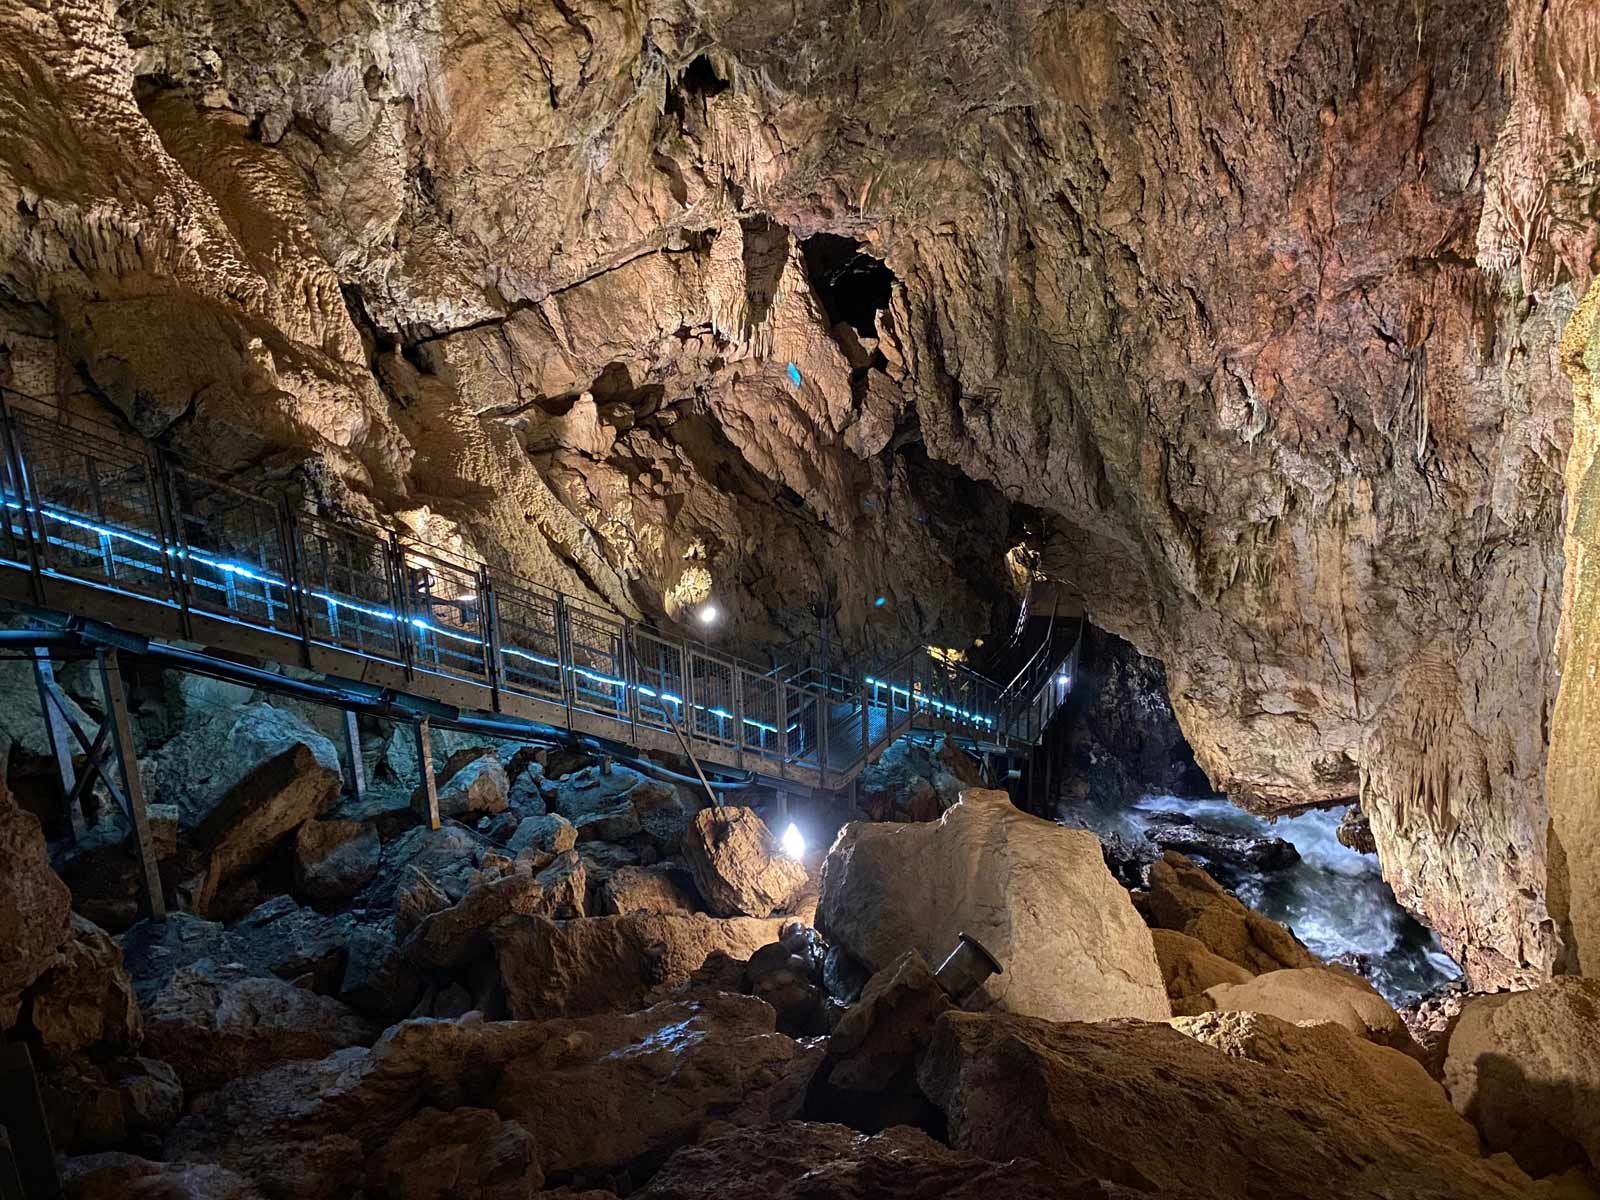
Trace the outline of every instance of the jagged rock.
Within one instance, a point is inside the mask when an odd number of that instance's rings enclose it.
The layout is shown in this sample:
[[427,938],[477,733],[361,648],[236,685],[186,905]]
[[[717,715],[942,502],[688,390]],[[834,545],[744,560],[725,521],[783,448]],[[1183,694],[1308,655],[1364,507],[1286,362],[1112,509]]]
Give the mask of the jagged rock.
[[1213,953],[1197,939],[1176,931],[1157,928],[1150,932],[1169,999],[1174,1002],[1174,1012],[1179,1011],[1177,1002],[1205,991],[1217,985],[1243,983],[1255,977],[1251,971]]
[[637,912],[692,912],[696,909],[694,898],[674,879],[675,867],[657,865],[650,867],[622,866],[611,872],[597,891],[598,915],[620,915]]
[[58,1153],[83,1154],[124,1146],[131,1140],[160,1136],[177,1121],[182,1111],[184,1095],[178,1076],[170,1065],[147,1057],[112,1058],[95,1063],[76,1058],[39,1077],[39,1088],[53,1146]]
[[320,1058],[344,1047],[369,1044],[379,1031],[338,1001],[295,987],[277,978],[251,974],[247,968],[202,961],[178,971],[146,1011],[146,1048],[149,1054],[173,1065],[189,1097],[216,1089],[232,1079],[256,1073],[291,1059]]
[[[435,780],[440,817],[464,818],[472,814],[503,812],[508,807],[510,786],[505,769],[496,755],[487,751],[467,750],[453,756]],[[412,796],[413,805],[422,802],[422,790],[420,784]]]
[[1240,983],[1220,983],[1173,1006],[1186,1016],[1213,1011],[1263,1012],[1293,1022],[1331,1022],[1377,1044],[1414,1053],[1418,1051],[1400,1016],[1367,981],[1340,968],[1309,967],[1272,971]]
[[439,969],[459,966],[491,950],[486,929],[501,918],[513,914],[538,914],[560,919],[584,917],[586,890],[583,865],[577,854],[569,850],[537,875],[521,870],[475,885],[456,905],[424,917],[407,937],[402,949],[417,966]]
[[447,911],[451,906],[451,899],[432,879],[426,872],[415,866],[407,866],[394,896],[394,918],[396,933],[409,938],[411,933],[430,917]]
[[594,841],[623,842],[641,833],[642,826],[630,800],[626,798],[610,808],[596,810],[579,816],[575,825],[577,840],[581,842]]
[[670,784],[646,779],[627,795],[639,822],[644,836],[660,856],[673,857],[680,853],[682,839],[691,816],[691,810],[686,806],[678,789]]
[[982,776],[973,760],[944,738],[935,746],[913,739],[900,739],[887,748],[876,763],[864,768],[857,780],[857,806],[866,820],[932,821],[957,801],[963,788],[983,786]]
[[873,973],[853,957],[840,945],[830,945],[823,962],[823,981],[825,989],[834,1000],[848,1004],[856,1001]]
[[828,1052],[831,1065],[827,1083],[840,1090],[878,1093],[914,1071],[931,1038],[938,1016],[955,1006],[916,950],[908,950],[890,965],[871,977],[858,1000],[843,1014],[828,1040]]
[[544,1184],[534,1137],[518,1123],[504,1121],[492,1110],[464,1107],[445,1112],[428,1107],[399,1127],[385,1145],[375,1153],[366,1168],[367,1193],[375,1200],[526,1200]]
[[178,970],[202,959],[233,961],[238,958],[228,940],[223,925],[182,911],[169,913],[165,921],[142,920],[118,937],[125,968],[132,979],[136,995],[141,1005],[148,1006]]
[[109,1152],[68,1159],[62,1166],[63,1200],[268,1200],[254,1184],[234,1172],[209,1164],[154,1162],[123,1153]]
[[777,941],[761,948],[751,955],[745,971],[745,990],[770,1004],[777,1013],[779,1030],[794,1037],[815,1037],[826,1032],[824,1001],[826,994],[822,985],[822,963],[826,950],[814,930],[802,925],[794,925]]
[[971,790],[937,822],[929,824],[851,824],[844,828],[824,864],[817,926],[824,936],[870,967],[882,970],[907,949],[916,949],[929,964],[941,964],[966,931],[1000,960],[1004,973],[991,978],[984,991],[1000,1007],[1064,1020],[1132,1016],[1164,1018],[1170,1014],[1150,936],[1124,891],[1106,870],[1098,841],[1085,831],[1065,829],[1018,811],[1003,792]]
[[310,820],[301,825],[295,836],[294,865],[296,884],[303,899],[310,904],[333,905],[351,898],[369,882],[378,870],[381,852],[380,837],[375,826],[346,820]]
[[265,902],[227,928],[226,940],[231,956],[254,969],[289,981],[308,977],[318,990],[330,991],[342,973],[346,946],[356,919],[346,914],[330,916],[299,906],[288,896],[279,896]]
[[773,1031],[773,1010],[751,997],[721,996],[703,1001],[665,1003],[643,1012],[537,1022],[409,1021],[390,1029],[372,1048],[345,1049],[322,1060],[287,1063],[225,1087],[200,1100],[166,1140],[165,1151],[174,1160],[215,1163],[258,1180],[267,1193],[305,1200],[345,1200],[365,1182],[365,1162],[428,1104],[452,1109],[454,1097],[491,1109],[504,1119],[534,1130],[539,1164],[546,1174],[618,1170],[647,1154],[662,1156],[694,1137],[712,1121],[743,1109],[754,1122],[773,1110],[761,1098],[785,1085],[801,1052],[793,1041]]
[[355,906],[369,911],[394,912],[398,893],[413,879],[413,871],[422,873],[452,904],[459,901],[476,881],[486,855],[498,851],[485,838],[463,825],[447,820],[438,831],[419,826],[384,844],[378,873],[354,900]]
[[569,820],[558,814],[551,814],[523,819],[506,845],[506,849],[513,854],[531,851],[553,855],[560,854],[573,849],[577,842],[576,829]]
[[28,991],[27,1021],[49,1055],[55,1059],[96,1050],[115,1054],[137,1050],[143,1037],[141,1016],[133,985],[123,966],[121,950],[116,941],[88,920],[74,913],[71,919],[71,936],[57,961]]
[[686,980],[716,950],[742,960],[781,936],[785,920],[745,918],[717,919],[701,914],[633,914],[557,922],[542,916],[509,916],[490,928],[511,1015],[519,1020],[637,1008],[652,989],[668,987]]
[[1340,843],[1360,853],[1367,854],[1377,854],[1377,846],[1370,822],[1359,805],[1352,805],[1344,811],[1335,835]]
[[1558,976],[1535,990],[1471,998],[1465,1005],[1450,1037],[1445,1067],[1445,1083],[1455,1108],[1473,1122],[1489,1150],[1509,1152],[1531,1175],[1553,1175],[1575,1165],[1600,1169],[1600,980]]
[[1465,1004],[1471,996],[1462,980],[1457,980],[1418,997],[1398,1010],[1422,1053],[1422,1061],[1433,1078],[1443,1080],[1449,1040]]
[[161,750],[156,771],[156,793],[177,803],[180,813],[180,841],[194,858],[197,877],[190,890],[193,910],[204,916],[221,885],[245,870],[263,863],[280,841],[307,820],[321,816],[336,801],[343,779],[334,744],[289,710],[256,702],[227,717],[220,717],[188,729]]
[[1184,1034],[1231,1055],[1295,1074],[1366,1116],[1369,1121],[1397,1131],[1413,1130],[1426,1138],[1471,1156],[1478,1152],[1477,1134],[1453,1109],[1444,1090],[1411,1055],[1372,1042],[1334,1023],[1296,1024],[1268,1014],[1256,1012],[1219,1012],[1173,1019],[1172,1025]]
[[1515,1168],[1487,1161],[1412,1128],[1373,1121],[1362,1099],[1311,1086],[1305,1075],[1230,1056],[1166,1026],[1134,1022],[1056,1023],[1010,1014],[978,1014],[954,1011],[940,1017],[918,1073],[923,1092],[947,1114],[951,1145],[984,1158],[1028,1157],[1066,1175],[1135,1181],[1142,1192],[1194,1200],[1233,1200],[1246,1195],[1293,1197],[1297,1200],[1342,1200],[1368,1192],[1394,1200],[1437,1200],[1465,1196],[1480,1200],[1527,1200],[1531,1182]]
[[1163,853],[1173,851],[1197,861],[1215,877],[1236,880],[1250,875],[1264,874],[1286,869],[1300,861],[1300,855],[1293,844],[1281,838],[1243,836],[1212,829],[1184,814],[1158,812],[1150,814],[1145,837]]
[[37,818],[17,806],[4,780],[5,756],[0,752],[0,944],[6,952],[0,956],[0,1030],[8,1029],[17,1019],[22,992],[54,963],[58,950],[67,942],[70,932],[71,893],[52,870],[43,833]]
[[1256,974],[1287,968],[1319,966],[1318,960],[1285,927],[1246,907],[1222,888],[1210,875],[1181,855],[1169,852],[1149,870],[1149,890],[1136,898],[1140,912],[1152,927],[1180,931],[1200,941],[1213,953]]
[[[643,865],[643,853],[638,847],[602,842],[591,841],[578,843],[577,850],[584,863],[591,887],[598,888],[604,885],[615,871]],[[531,853],[524,850],[523,855]]]
[[608,772],[593,764],[571,772],[563,777],[551,779],[547,769],[543,794],[550,811],[560,814],[575,824],[589,814],[614,808],[618,802],[645,782],[645,776],[630,768],[615,764]]
[[721,916],[766,917],[792,904],[808,882],[805,866],[784,855],[771,831],[753,810],[735,807],[707,808],[696,814],[681,839],[684,859],[709,910]]
[[712,1195],[721,1200],[866,1200],[901,1200],[936,1196],[944,1200],[1131,1200],[1136,1193],[1090,1181],[1075,1185],[1035,1163],[1024,1161],[988,1162],[951,1150],[921,1131],[901,1126],[865,1138],[844,1125],[793,1122],[763,1128],[730,1130],[675,1152],[640,1194],[640,1200],[699,1200]]
[[423,987],[415,967],[399,947],[394,919],[375,923],[358,925],[348,941],[344,972],[337,990],[338,998],[366,1016],[388,1023],[400,1019],[412,1010]]

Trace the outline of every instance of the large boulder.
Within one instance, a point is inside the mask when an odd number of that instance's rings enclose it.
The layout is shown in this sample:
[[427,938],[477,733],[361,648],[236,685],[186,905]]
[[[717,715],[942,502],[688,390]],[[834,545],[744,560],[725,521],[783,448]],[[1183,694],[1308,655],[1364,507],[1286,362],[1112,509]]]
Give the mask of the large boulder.
[[521,1020],[640,1008],[650,992],[683,982],[717,950],[736,959],[748,959],[755,951],[781,937],[784,919],[714,918],[701,914],[636,913],[619,916],[560,921],[541,916],[508,916],[490,928],[511,1016]]
[[459,901],[478,880],[485,857],[502,852],[472,829],[448,820],[437,830],[421,827],[414,828],[384,844],[377,873],[358,895],[353,905],[371,912],[394,912],[398,894],[418,872],[424,875],[452,904]]
[[243,871],[263,863],[282,840],[306,821],[320,816],[336,802],[343,781],[335,745],[292,711],[265,703],[255,703],[192,727],[164,747],[158,757],[154,792],[159,799],[179,806],[180,843],[195,875],[189,891],[193,910],[205,916],[220,886]]
[[37,819],[16,804],[4,782],[5,755],[0,753],[0,948],[0,1032],[11,1027],[17,1019],[23,991],[51,966],[70,933],[71,894],[51,868],[43,832]]
[[1000,1163],[985,1161],[950,1149],[917,1129],[901,1126],[866,1137],[843,1125],[789,1122],[767,1127],[727,1130],[676,1152],[638,1195],[639,1200],[844,1200],[1096,1200],[1132,1199],[1136,1193],[1091,1182],[1074,1185],[1038,1164],[1019,1159]]
[[1319,960],[1283,926],[1244,906],[1202,869],[1180,854],[1169,852],[1149,869],[1148,890],[1138,897],[1138,909],[1150,926],[1185,933],[1204,944],[1213,953],[1254,973],[1320,965]]
[[1067,829],[1020,812],[1003,792],[972,789],[937,822],[922,824],[850,824],[843,830],[824,863],[817,925],[822,934],[874,970],[881,970],[911,948],[933,967],[943,962],[963,931],[978,939],[1001,962],[1003,973],[991,978],[984,991],[999,1008],[1059,1020],[1095,1020],[1126,1015],[1164,1020],[1171,1013],[1149,933],[1123,889],[1106,868],[1098,840],[1088,831]]
[[86,919],[73,913],[70,938],[57,961],[29,991],[26,1020],[50,1057],[56,1059],[89,1052],[125,1053],[138,1048],[143,1036],[141,1013],[132,982],[124,968],[121,949],[113,938]]
[[861,770],[856,787],[857,806],[862,816],[871,821],[932,821],[958,801],[963,788],[984,786],[978,764],[946,738],[935,746],[907,737],[893,742],[874,763]]
[[773,833],[752,809],[731,806],[705,808],[695,815],[683,834],[681,848],[686,863],[710,912],[723,916],[766,917],[793,904],[808,884],[805,866],[783,854]]
[[1600,980],[1558,976],[1534,990],[1468,999],[1450,1037],[1445,1064],[1445,1083],[1455,1107],[1476,1125],[1489,1149],[1509,1152],[1533,1175],[1553,1174],[1573,1165],[1600,1169]]
[[1433,1122],[1391,1124],[1370,1111],[1362,1097],[1315,1084],[1306,1074],[1224,1053],[1167,1026],[1136,1022],[1056,1023],[1010,1014],[953,1012],[941,1016],[918,1073],[922,1089],[947,1117],[953,1147],[982,1158],[1031,1158],[1065,1175],[1126,1181],[1144,1194],[1195,1200],[1232,1200],[1255,1196],[1302,1200],[1347,1200],[1354,1196],[1381,1196],[1389,1200],[1528,1200],[1532,1182],[1508,1162],[1490,1162],[1461,1147],[1457,1136],[1429,1137]]
[[1243,983],[1255,977],[1251,971],[1213,953],[1197,939],[1173,930],[1153,929],[1151,935],[1166,990],[1176,1012],[1181,1012],[1180,1002],[1217,985]]
[[1365,980],[1338,967],[1305,967],[1269,972],[1243,982],[1219,984],[1174,1004],[1174,1011],[1186,1016],[1215,1011],[1264,1012],[1295,1023],[1331,1022],[1377,1044],[1415,1053],[1417,1049],[1399,1013]]
[[491,1110],[465,1107],[443,1112],[429,1107],[401,1126],[366,1165],[367,1195],[373,1200],[527,1200],[542,1187],[543,1173],[539,1166],[536,1141],[522,1125],[504,1120]]
[[358,920],[350,914],[328,915],[297,905],[291,897],[279,896],[264,902],[227,928],[226,939],[232,957],[255,970],[287,980],[308,982],[318,990],[330,991],[342,972],[348,939]]
[[336,1000],[301,989],[276,978],[251,974],[247,968],[202,961],[177,971],[146,1012],[146,1052],[173,1065],[189,1096],[214,1090],[234,1078],[254,1074],[291,1059],[320,1058],[345,1047],[371,1044],[379,1030]]
[[140,1004],[147,1007],[180,969],[203,959],[225,962],[240,960],[236,946],[230,945],[225,928],[221,923],[180,911],[169,913],[164,921],[141,920],[119,936],[124,966],[131,978]]
[[368,823],[346,820],[310,820],[301,825],[296,833],[294,848],[294,874],[298,894],[308,903],[325,906],[338,904],[353,897],[377,872],[382,854],[378,828]]
[[337,989],[338,998],[358,1011],[385,1024],[393,1023],[411,1012],[422,991],[422,982],[415,966],[401,948],[395,920],[391,917],[358,925],[347,943],[344,971]]
[[909,950],[869,980],[858,1001],[843,1014],[828,1040],[829,1071],[827,1083],[836,1088],[851,1091],[878,1092],[890,1087],[902,1074],[913,1073],[931,1037],[937,1018],[954,1006],[916,950]]
[[[469,750],[452,757],[436,780],[439,813],[443,817],[461,818],[473,814],[493,814],[505,811],[508,806],[510,786],[505,769],[498,757],[493,752]],[[421,786],[413,794],[413,805],[423,800]]]
[[569,850],[536,875],[523,869],[475,885],[457,904],[423,918],[408,936],[402,948],[416,965],[434,969],[456,967],[491,951],[486,929],[503,917],[513,914],[538,915],[567,919],[585,916],[586,892],[583,865],[577,854]]
[[531,854],[556,855],[573,849],[578,840],[576,829],[568,819],[558,814],[550,813],[523,819],[506,843],[506,850],[514,855]]
[[597,892],[598,915],[619,915],[636,912],[694,912],[696,907],[693,897],[675,878],[676,870],[670,866],[639,867],[629,865],[613,870]]

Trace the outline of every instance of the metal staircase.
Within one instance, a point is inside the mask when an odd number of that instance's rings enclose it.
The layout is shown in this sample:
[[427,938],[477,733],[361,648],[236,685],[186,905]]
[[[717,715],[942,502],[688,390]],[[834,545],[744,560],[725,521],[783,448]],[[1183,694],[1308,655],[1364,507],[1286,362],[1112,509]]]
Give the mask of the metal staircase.
[[245,488],[146,439],[0,387],[0,597],[54,629],[90,621],[132,652],[161,650],[165,666],[226,674],[244,660],[262,664],[298,688],[319,688],[325,702],[443,724],[492,723],[508,737],[564,729],[646,750],[689,753],[699,761],[788,783],[827,789],[844,787],[893,741],[912,729],[940,729],[983,749],[1000,751],[1036,745],[1071,686],[1078,645],[1063,653],[1047,639],[1014,680],[1003,685],[919,649],[872,674],[860,677],[812,668],[766,670],[503,571],[373,525],[292,510],[283,497]]

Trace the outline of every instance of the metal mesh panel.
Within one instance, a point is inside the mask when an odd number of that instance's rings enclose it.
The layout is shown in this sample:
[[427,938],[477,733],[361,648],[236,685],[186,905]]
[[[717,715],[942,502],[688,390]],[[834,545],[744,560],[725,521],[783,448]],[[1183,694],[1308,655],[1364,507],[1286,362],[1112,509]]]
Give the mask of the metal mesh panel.
[[24,489],[20,471],[16,466],[21,460],[14,448],[15,436],[8,413],[3,428],[3,440],[0,444],[0,512],[4,512],[0,524],[0,558],[11,564],[26,565],[29,561],[27,517],[25,509]]
[[15,421],[44,568],[64,575],[165,598],[174,596],[152,460],[143,452],[115,440],[28,413],[16,413]]
[[289,557],[276,504],[177,466],[169,469],[173,518],[179,541],[178,563],[190,607],[219,614],[254,625],[294,633],[297,627],[290,584]]
[[402,658],[400,623],[393,591],[391,554],[387,542],[359,530],[309,516],[298,520],[298,553],[304,609],[311,637],[317,641],[396,661]]
[[414,666],[420,670],[481,680],[487,677],[487,643],[477,570],[453,563],[442,556],[402,546],[401,568],[406,600],[407,634],[411,640]]
[[742,671],[743,713],[742,732],[743,746],[746,751],[775,759],[781,757],[783,742],[779,720],[779,681],[766,676],[758,676]]
[[818,759],[818,722],[820,711],[818,694],[807,689],[788,687],[783,690],[783,726],[787,743],[788,762],[821,765]]
[[638,686],[638,710],[640,723],[667,730],[675,722],[681,729],[687,725],[684,646],[636,628],[635,633],[635,661]]
[[573,706],[624,721],[628,718],[628,690],[625,650],[626,642],[624,621],[584,607],[573,605],[565,608],[570,666],[570,684]]
[[692,700],[690,726],[696,737],[726,745],[739,745],[737,672],[732,663],[692,649],[690,656],[691,683],[690,696]]
[[491,571],[496,634],[502,687],[562,702],[564,698],[561,637],[561,603],[558,596],[523,587]]

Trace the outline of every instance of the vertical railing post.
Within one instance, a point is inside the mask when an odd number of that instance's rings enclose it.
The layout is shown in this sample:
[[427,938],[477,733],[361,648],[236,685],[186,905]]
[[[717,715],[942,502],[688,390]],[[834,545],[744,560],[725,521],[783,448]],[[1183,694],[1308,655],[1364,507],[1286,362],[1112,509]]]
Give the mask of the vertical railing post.
[[397,534],[391,531],[386,542],[377,542],[383,548],[390,593],[390,607],[395,616],[395,639],[406,677],[409,681],[415,677],[415,656],[410,619],[410,608],[407,585],[407,571],[404,554]]
[[13,494],[7,501],[8,510],[5,517],[8,533],[12,530],[10,511],[13,506],[20,520],[23,548],[26,554],[35,603],[44,603],[42,568],[44,531],[30,510],[28,500],[30,490],[18,425],[10,407],[0,397],[0,424]]
[[477,571],[477,582],[479,601],[479,630],[483,645],[486,675],[490,690],[492,711],[499,712],[501,708],[501,669],[500,638],[497,602],[488,567],[480,564]]
[[744,669],[736,661],[731,664],[732,680],[734,691],[734,737],[736,766],[742,770],[744,766],[745,730],[745,690],[746,682]]
[[640,676],[638,664],[635,623],[625,618],[623,628],[623,641],[625,693],[631,743],[638,746],[638,731],[640,694],[639,690]]
[[556,599],[557,639],[557,654],[566,718],[566,726],[569,731],[573,728],[574,693],[577,685],[576,670],[571,645],[570,615],[564,597],[558,593]]
[[778,742],[779,760],[782,767],[786,769],[790,760],[789,739],[788,682],[781,677],[777,680],[776,693],[776,724],[778,728]]
[[304,583],[298,523],[285,497],[280,499],[275,511],[280,533],[280,544],[285,551],[286,588],[290,605],[291,619],[298,634],[301,646],[302,665],[309,669],[311,665],[311,628],[307,590]]
[[189,562],[187,536],[182,523],[176,483],[165,452],[157,448],[149,459],[152,465],[151,493],[156,505],[156,520],[163,549],[162,557],[163,567],[180,612],[180,625],[187,639],[194,636],[191,610],[192,574]]
[[97,653],[107,720],[112,723],[112,733],[131,821],[133,825],[147,909],[152,919],[164,922],[166,915],[165,901],[145,801],[127,702],[127,693],[117,651],[113,649],[99,649]]

